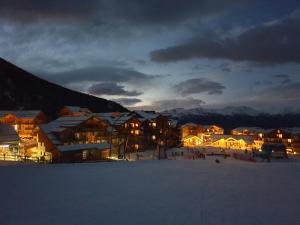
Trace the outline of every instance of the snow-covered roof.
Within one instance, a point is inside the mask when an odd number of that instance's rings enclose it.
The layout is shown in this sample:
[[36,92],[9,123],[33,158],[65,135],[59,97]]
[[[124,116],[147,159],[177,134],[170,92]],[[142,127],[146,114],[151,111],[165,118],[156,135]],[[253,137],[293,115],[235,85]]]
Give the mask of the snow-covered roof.
[[0,117],[4,117],[10,114],[13,115],[14,115],[18,118],[34,118],[38,116],[41,111],[35,110],[17,110],[13,111],[0,111]]
[[147,120],[153,120],[157,118],[159,115],[160,117],[160,114],[153,111],[145,111],[141,110],[137,110],[133,112],[135,113],[141,117]]
[[211,136],[212,140],[215,141],[222,139],[226,139],[225,140],[232,138],[236,140],[243,140],[248,143],[251,144],[256,139],[252,136],[247,136],[231,135],[220,135],[214,134],[212,135]]
[[238,127],[232,130],[240,132],[242,132],[246,130],[250,131],[249,132],[255,133],[259,133],[267,131],[262,128],[258,127]]
[[18,135],[14,128],[14,127],[11,126],[3,123],[0,123],[0,143],[12,142],[16,142],[20,140]]
[[203,125],[202,127],[206,128],[207,129],[212,127],[216,127],[222,129],[223,129],[223,128],[217,125],[213,124],[211,125]]
[[116,113],[113,112],[109,113],[95,113],[93,114],[99,117],[103,120],[110,124],[111,126],[120,125],[124,123],[135,116],[134,114],[126,113]]
[[185,124],[184,124],[180,127],[197,127],[198,125],[194,123],[187,123]]
[[52,142],[53,144],[57,145],[62,144],[55,134],[55,133],[64,131],[65,129],[75,127],[92,117],[92,115],[88,116],[83,116],[65,117],[61,117],[47,124],[40,125],[40,128],[47,136]]
[[84,150],[95,150],[93,149],[101,150],[105,150],[110,148],[110,144],[108,143],[97,143],[93,144],[77,144],[69,145],[59,146],[57,147],[59,151],[64,152],[68,152]]
[[200,139],[200,137],[193,135],[189,135],[185,137],[184,136],[183,140],[192,139],[190,138],[195,138]]

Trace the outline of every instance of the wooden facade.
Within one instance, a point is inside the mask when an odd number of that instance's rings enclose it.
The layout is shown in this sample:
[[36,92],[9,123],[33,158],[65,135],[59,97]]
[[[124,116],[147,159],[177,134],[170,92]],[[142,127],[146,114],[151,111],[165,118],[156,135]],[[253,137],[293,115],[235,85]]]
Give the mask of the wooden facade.
[[[109,142],[109,137],[108,124],[107,124],[99,118],[94,116],[85,116],[81,117],[61,117],[49,123],[41,126],[38,135],[39,142],[43,144],[47,152],[51,152],[52,156],[52,160],[55,162],[64,161],[64,157],[65,155],[69,156],[69,153],[62,153],[60,150],[61,146],[69,146],[69,148],[75,147],[73,151],[75,155],[76,150],[80,152],[87,149],[82,149],[82,145],[86,145],[87,148],[89,144],[97,144],[105,143]],[[76,147],[80,147],[80,149],[76,149]]]

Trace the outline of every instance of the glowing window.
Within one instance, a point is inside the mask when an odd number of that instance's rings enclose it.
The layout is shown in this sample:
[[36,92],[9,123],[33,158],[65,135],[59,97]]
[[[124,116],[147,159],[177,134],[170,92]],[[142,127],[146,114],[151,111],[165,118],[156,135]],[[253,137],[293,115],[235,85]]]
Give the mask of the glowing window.
[[83,151],[82,154],[82,158],[83,160],[87,159],[87,151]]

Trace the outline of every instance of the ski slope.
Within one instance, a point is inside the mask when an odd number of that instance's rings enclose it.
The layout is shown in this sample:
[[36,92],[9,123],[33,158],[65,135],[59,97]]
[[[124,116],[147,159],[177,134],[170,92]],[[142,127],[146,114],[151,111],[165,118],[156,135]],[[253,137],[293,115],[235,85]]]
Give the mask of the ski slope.
[[246,162],[230,159],[220,159],[221,163],[217,164],[211,156],[204,160],[169,160],[84,164],[36,165],[23,166],[19,165],[4,166],[0,167],[0,175],[1,179],[0,225],[300,225],[300,164],[296,162],[288,163],[275,162],[271,163],[256,163]]

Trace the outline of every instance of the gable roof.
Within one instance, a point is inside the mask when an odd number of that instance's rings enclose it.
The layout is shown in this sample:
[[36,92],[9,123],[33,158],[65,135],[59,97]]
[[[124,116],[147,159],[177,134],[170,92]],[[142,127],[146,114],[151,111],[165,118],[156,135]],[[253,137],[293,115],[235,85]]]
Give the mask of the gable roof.
[[4,117],[8,115],[14,115],[18,118],[28,118],[33,119],[37,117],[42,111],[36,110],[17,110],[13,111],[0,111],[0,117]]
[[74,116],[70,117],[66,116],[67,117],[61,117],[47,124],[40,125],[40,128],[48,138],[49,139],[50,139],[53,144],[56,145],[62,144],[60,140],[56,137],[55,133],[57,132],[61,132],[69,128],[75,127],[86,121],[94,116],[92,115],[88,115],[90,116]]
[[258,127],[238,127],[232,130],[235,131],[242,132],[246,130],[247,130],[252,133],[264,133],[266,130],[262,128]]
[[0,123],[0,143],[17,142],[20,140],[18,135],[13,126],[8,125],[3,123]]

